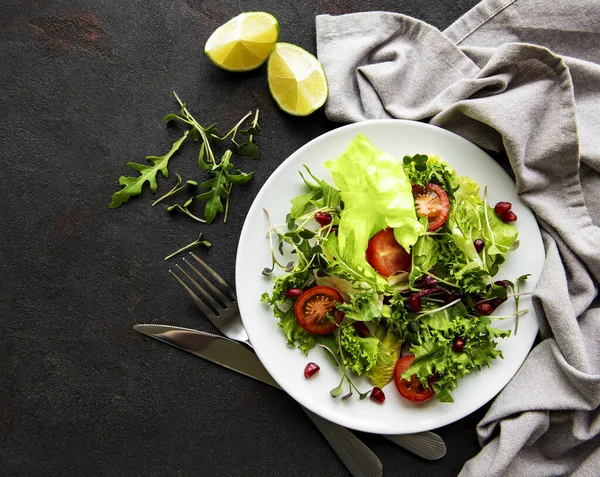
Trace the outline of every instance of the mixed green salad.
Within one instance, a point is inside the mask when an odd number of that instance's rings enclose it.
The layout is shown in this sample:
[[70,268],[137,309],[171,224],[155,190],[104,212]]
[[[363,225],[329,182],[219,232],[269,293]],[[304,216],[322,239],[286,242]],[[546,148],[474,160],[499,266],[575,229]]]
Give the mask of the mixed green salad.
[[[358,135],[341,156],[324,164],[330,171],[335,185],[318,178],[307,166],[300,174],[307,192],[292,199],[285,225],[270,228],[272,265],[262,273],[273,277],[273,291],[261,297],[272,309],[289,344],[306,353],[316,346],[322,347],[341,370],[341,383],[330,392],[335,397],[342,395],[345,381],[351,390],[342,397],[349,398],[355,390],[361,399],[370,394],[372,399],[382,402],[385,398],[381,389],[393,380],[401,396],[414,401],[425,401],[434,395],[439,401],[449,402],[460,378],[489,364],[503,353],[497,347],[497,339],[509,336],[512,331],[492,328],[492,320],[519,317],[518,299],[524,275],[512,281],[495,279],[508,253],[518,246],[518,233],[512,222],[518,220],[507,201],[490,206],[479,185],[468,177],[458,176],[453,168],[438,157],[419,154],[400,160],[379,150],[363,135]],[[490,316],[510,296],[515,300],[515,313],[504,317]],[[352,381],[351,374],[367,376],[373,382],[374,389],[360,392]],[[304,372],[307,377],[318,371],[318,365],[311,363]],[[273,274],[275,267],[280,267],[285,274]],[[293,261],[285,262],[284,256],[293,257]]]

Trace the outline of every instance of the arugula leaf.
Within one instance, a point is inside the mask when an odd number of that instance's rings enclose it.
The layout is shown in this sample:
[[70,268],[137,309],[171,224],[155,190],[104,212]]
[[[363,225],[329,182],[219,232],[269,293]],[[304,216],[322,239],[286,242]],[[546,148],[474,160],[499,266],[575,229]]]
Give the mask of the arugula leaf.
[[[206,200],[204,215],[205,220],[209,224],[213,222],[217,214],[224,211],[222,200],[228,202],[232,186],[232,184],[243,184],[249,181],[252,177],[254,173],[244,173],[239,170],[230,173],[234,166],[229,161],[232,153],[229,149],[223,156],[220,163],[216,164],[208,170],[212,177],[200,184],[200,187],[210,190],[196,196],[197,199]],[[203,161],[200,157],[198,161]]]
[[296,197],[291,200],[292,206],[290,213],[291,218],[299,218],[303,216],[307,208],[307,207],[322,197],[323,193],[322,189],[318,188],[310,190],[306,193]]
[[340,202],[340,191],[323,180],[316,177],[305,164],[304,167],[310,176],[314,179],[315,183],[309,181],[299,170],[299,173],[309,190],[304,194],[299,195],[291,200],[292,206],[290,213],[291,218],[297,219],[303,216],[311,205],[317,208],[334,208],[339,206]]
[[189,134],[189,131],[185,131],[182,137],[173,144],[171,150],[163,156],[147,156],[146,159],[152,163],[152,166],[132,162],[128,162],[127,166],[136,171],[140,172],[140,176],[136,177],[126,176],[121,176],[118,183],[124,187],[112,195],[112,199],[109,208],[116,208],[127,202],[130,197],[141,194],[144,183],[149,182],[151,192],[156,192],[157,187],[156,174],[160,171],[165,178],[168,178],[168,165],[169,161],[173,155],[180,147]]

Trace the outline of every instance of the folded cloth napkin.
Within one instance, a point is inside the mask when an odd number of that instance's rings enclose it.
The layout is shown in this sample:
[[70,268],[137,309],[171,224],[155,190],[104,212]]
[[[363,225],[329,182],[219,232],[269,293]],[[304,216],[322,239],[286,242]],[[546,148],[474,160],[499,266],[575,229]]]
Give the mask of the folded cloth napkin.
[[328,118],[342,123],[377,118],[424,120],[457,133],[485,149],[506,152],[515,174],[517,191],[524,202],[534,211],[542,229],[546,258],[544,269],[533,298],[542,340],[531,352],[519,371],[495,400],[477,429],[482,451],[464,465],[461,476],[509,476],[600,475],[600,311],[597,297],[600,278],[600,51],[600,2],[596,0],[484,0],[442,33],[430,25],[400,14],[379,12],[317,17],[317,52],[328,76],[330,95],[325,107]]

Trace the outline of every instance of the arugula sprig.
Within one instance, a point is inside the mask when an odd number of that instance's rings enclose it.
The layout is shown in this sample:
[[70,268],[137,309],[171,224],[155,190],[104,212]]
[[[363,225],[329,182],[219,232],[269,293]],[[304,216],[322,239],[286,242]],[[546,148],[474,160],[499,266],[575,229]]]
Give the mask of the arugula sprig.
[[[177,93],[172,92],[180,108],[179,114],[169,114],[164,117],[164,122],[177,121],[189,126],[181,139],[174,143],[169,153],[163,156],[148,156],[147,159],[154,165],[139,164],[131,162],[126,165],[142,174],[138,177],[130,177],[122,176],[118,181],[124,188],[113,195],[110,207],[115,208],[128,201],[131,196],[141,194],[144,182],[149,182],[151,191],[155,193],[157,188],[156,175],[159,171],[168,179],[168,165],[171,158],[188,136],[201,143],[198,155],[198,166],[211,177],[200,183],[200,187],[208,190],[198,195],[189,198],[182,204],[175,204],[168,207],[169,212],[175,210],[183,213],[196,221],[209,224],[214,221],[218,213],[224,212],[224,222],[226,222],[229,208],[229,198],[234,184],[245,184],[252,178],[253,172],[246,173],[236,168],[231,162],[233,152],[256,159],[260,155],[254,140],[260,129],[259,122],[259,110],[257,109],[247,129],[242,129],[252,115],[252,111],[243,116],[229,132],[223,136],[219,136],[216,124],[203,126],[195,119]],[[152,206],[183,190],[188,186],[197,186],[198,182],[190,179],[184,183],[177,173],[177,182],[172,189],[154,202]],[[206,201],[203,219],[191,213],[190,208],[195,199]],[[229,138],[230,148],[226,150],[219,162],[216,158],[212,143],[219,145]],[[247,136],[246,140],[239,139],[239,136]]]
[[[225,136],[221,137],[215,134],[211,134],[211,136],[216,143],[220,143],[231,136],[231,142],[238,154],[250,157],[256,160],[259,156],[259,152],[254,140],[254,136],[259,133],[260,128],[258,123],[259,111],[257,108],[252,124],[246,129],[239,129],[244,122],[251,116],[251,112],[244,116]],[[248,136],[248,140],[244,142],[239,142],[235,139],[238,132],[243,135]]]
[[184,132],[183,136],[173,144],[170,151],[166,154],[162,156],[147,156],[146,159],[152,163],[152,166],[132,162],[128,162],[127,166],[136,171],[140,172],[140,176],[136,177],[126,176],[121,176],[118,183],[124,187],[122,189],[113,194],[109,208],[116,208],[127,202],[130,197],[141,194],[144,183],[149,182],[151,192],[156,192],[157,188],[156,174],[160,171],[164,177],[168,179],[168,165],[171,158],[179,149],[189,134],[189,130]]
[[[199,187],[209,189],[209,190],[196,196],[197,199],[206,200],[204,216],[208,224],[212,223],[219,212],[224,212],[224,222],[226,222],[228,211],[230,193],[234,184],[246,184],[252,177],[254,172],[246,173],[239,170],[232,171],[234,166],[230,161],[232,154],[232,150],[227,150],[219,163],[213,163],[212,166],[199,158],[200,167],[211,175],[211,178],[201,183]],[[225,208],[224,208],[222,200],[225,200]]]
[[214,137],[217,131],[215,122],[207,127],[201,126],[191,114],[187,108],[186,103],[182,102],[176,92],[172,92],[180,106],[180,115],[174,114],[168,114],[163,120],[167,122],[174,120],[178,120],[191,126],[191,136],[194,141],[202,140],[201,150],[205,151],[209,162],[214,163],[214,156],[209,139],[209,137]]

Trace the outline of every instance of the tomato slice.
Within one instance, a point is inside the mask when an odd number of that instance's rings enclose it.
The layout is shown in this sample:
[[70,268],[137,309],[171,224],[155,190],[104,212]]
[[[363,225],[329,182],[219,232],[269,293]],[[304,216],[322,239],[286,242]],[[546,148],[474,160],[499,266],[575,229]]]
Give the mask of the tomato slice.
[[410,272],[412,262],[411,255],[396,241],[392,228],[386,228],[373,236],[369,241],[366,256],[368,262],[374,269],[384,277],[388,277],[398,271]]
[[440,185],[429,183],[424,187],[413,185],[412,190],[416,205],[417,213],[420,217],[426,216],[429,222],[428,231],[434,231],[440,228],[446,221],[448,217],[450,209],[450,204],[448,196],[446,192]]
[[[331,287],[325,286],[315,286],[303,292],[297,300],[294,308],[294,312],[296,319],[300,326],[310,333],[315,334],[327,334],[333,332],[344,317],[344,313],[336,309],[335,304],[344,302],[343,297],[339,291]],[[331,321],[328,315],[333,317],[334,321]]]
[[415,357],[411,355],[406,355],[399,359],[394,368],[394,381],[397,389],[403,397],[411,401],[420,402],[427,400],[432,397],[435,393],[432,387],[426,390],[414,374],[410,380],[403,379],[402,375],[410,366]]

